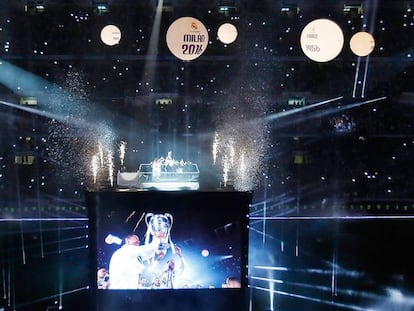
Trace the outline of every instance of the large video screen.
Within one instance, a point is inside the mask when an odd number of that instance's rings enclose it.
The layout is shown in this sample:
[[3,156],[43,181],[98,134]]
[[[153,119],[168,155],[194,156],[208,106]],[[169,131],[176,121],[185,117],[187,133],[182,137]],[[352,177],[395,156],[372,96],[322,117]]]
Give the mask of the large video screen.
[[214,292],[211,297],[227,300],[235,295],[244,295],[244,290],[247,286],[247,269],[248,237],[247,230],[249,206],[251,202],[251,193],[224,191],[208,192],[192,191],[172,192],[150,191],[103,191],[103,192],[86,192],[86,200],[90,218],[91,259],[94,270],[92,278],[94,290],[97,294],[98,304],[107,299],[126,294],[128,298],[138,299],[140,307],[143,303],[141,297],[161,299],[166,291],[171,298],[171,292],[186,292],[186,298],[202,297],[207,292]]

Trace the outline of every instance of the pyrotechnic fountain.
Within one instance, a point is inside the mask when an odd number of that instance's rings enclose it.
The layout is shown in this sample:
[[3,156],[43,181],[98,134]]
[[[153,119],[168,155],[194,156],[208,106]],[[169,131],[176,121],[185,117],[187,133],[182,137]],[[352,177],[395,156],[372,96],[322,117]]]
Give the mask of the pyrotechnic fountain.
[[217,157],[218,151],[218,147],[220,143],[219,137],[217,132],[216,131],[214,138],[212,149],[213,157],[213,164],[216,164]]
[[98,157],[95,155],[92,156],[91,166],[93,178],[93,184],[96,184],[97,180],[98,166]]
[[121,171],[124,166],[124,161],[126,150],[126,143],[125,141],[121,141],[120,144],[119,149],[120,161]]
[[108,165],[108,179],[110,183],[110,186],[113,187],[114,185],[114,167],[113,158],[111,153],[108,153],[107,157]]
[[[264,138],[260,140],[253,137],[240,137],[239,133],[244,132],[249,129],[243,129],[247,125],[236,124],[234,129],[223,129],[215,134],[212,145],[213,163],[221,168],[221,183],[223,187],[229,189],[233,188],[239,191],[246,191],[253,190],[256,185],[256,179],[263,167],[263,158],[266,141]],[[235,128],[240,125],[240,129]]]

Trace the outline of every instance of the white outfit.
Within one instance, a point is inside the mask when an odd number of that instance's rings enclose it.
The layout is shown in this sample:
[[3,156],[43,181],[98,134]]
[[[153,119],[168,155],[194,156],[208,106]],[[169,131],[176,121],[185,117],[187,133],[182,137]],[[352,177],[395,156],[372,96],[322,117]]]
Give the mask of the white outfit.
[[180,263],[181,263],[179,267],[176,267],[172,270],[168,269],[164,270],[161,277],[162,283],[163,288],[180,288],[180,284],[178,284],[179,278],[183,272],[185,268],[185,264],[184,259],[183,257],[180,257]]
[[159,240],[153,240],[150,244],[142,245],[131,245],[125,244],[113,253],[110,261],[109,268],[110,282],[109,289],[139,289],[139,277],[144,268],[142,261],[152,257],[158,248]]

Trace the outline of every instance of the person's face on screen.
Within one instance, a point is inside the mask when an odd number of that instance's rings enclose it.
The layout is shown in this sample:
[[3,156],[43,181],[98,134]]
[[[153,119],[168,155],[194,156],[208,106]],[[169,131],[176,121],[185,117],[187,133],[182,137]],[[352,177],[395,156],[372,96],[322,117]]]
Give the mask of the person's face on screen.
[[138,246],[140,244],[140,240],[139,240],[138,236],[134,235],[131,235],[127,237],[125,241],[126,243],[126,244],[130,245],[134,245]]
[[171,260],[168,261],[168,269],[170,270],[174,270],[175,266],[175,261],[171,259]]
[[163,259],[164,258],[166,254],[166,250],[164,249],[160,250],[159,249],[156,253],[157,257],[157,261],[158,259],[159,261]]
[[160,278],[156,277],[158,278],[155,278],[153,282],[154,286],[159,287],[161,286],[161,282]]
[[104,268],[102,268],[98,270],[97,273],[98,278],[104,278],[106,276],[107,272],[108,271]]

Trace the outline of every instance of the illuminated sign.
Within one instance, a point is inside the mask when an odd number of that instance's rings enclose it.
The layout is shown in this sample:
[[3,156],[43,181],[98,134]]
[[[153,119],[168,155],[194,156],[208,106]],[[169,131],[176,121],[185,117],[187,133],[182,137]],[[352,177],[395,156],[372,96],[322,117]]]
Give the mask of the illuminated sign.
[[32,106],[37,105],[37,98],[35,97],[21,97],[19,103],[20,101],[20,105],[28,105]]

